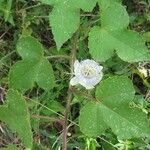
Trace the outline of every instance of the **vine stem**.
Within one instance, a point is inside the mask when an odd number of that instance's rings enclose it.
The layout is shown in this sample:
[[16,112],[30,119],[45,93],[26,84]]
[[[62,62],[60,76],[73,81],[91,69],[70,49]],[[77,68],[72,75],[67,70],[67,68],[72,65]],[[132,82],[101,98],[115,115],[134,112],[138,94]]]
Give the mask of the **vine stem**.
[[[69,87],[67,93],[67,98],[66,98],[67,100],[65,112],[64,119],[63,134],[63,150],[67,150],[67,140],[68,126],[67,128],[68,124],[68,120],[70,108],[70,104],[73,97],[72,92],[72,87],[69,83]],[[70,65],[70,72],[71,70],[70,75],[71,73],[70,78],[70,80],[73,76],[74,62],[75,62],[77,49],[78,35],[79,32],[77,32],[74,36],[73,40],[71,53],[70,56],[70,63],[69,61]]]
[[69,59],[70,61],[70,56],[64,55],[53,55],[51,56],[46,57],[49,59]]

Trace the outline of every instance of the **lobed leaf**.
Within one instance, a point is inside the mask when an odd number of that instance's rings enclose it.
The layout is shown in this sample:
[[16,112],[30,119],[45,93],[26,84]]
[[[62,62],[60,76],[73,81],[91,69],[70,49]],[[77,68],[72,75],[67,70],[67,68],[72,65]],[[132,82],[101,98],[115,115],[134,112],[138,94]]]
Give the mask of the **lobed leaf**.
[[17,132],[18,136],[22,139],[23,144],[28,148],[31,148],[32,146],[32,135],[30,123],[30,117],[28,112],[26,103],[24,99],[22,97],[17,91],[13,90],[9,90],[6,97],[7,101],[6,104],[0,106],[0,120],[6,123],[13,132]]
[[90,52],[94,59],[101,61],[105,61],[113,56],[116,49],[116,52],[121,59],[128,62],[136,62],[140,61],[149,60],[150,56],[150,54],[143,41],[140,35],[139,36],[137,32],[127,30],[117,31],[110,31],[103,28],[97,27],[93,27],[90,32],[89,37],[89,46]]
[[141,137],[150,136],[150,129],[148,123],[147,116],[140,109],[136,108],[131,108],[129,102],[133,102],[132,101],[134,97],[134,91],[135,93],[133,86],[131,82],[127,77],[121,76],[114,76],[116,77],[112,77],[105,80],[97,87],[96,92],[96,99],[101,101],[97,102],[90,102],[83,107],[80,113],[79,119],[79,123],[81,131],[85,134],[89,136],[95,136],[93,137],[99,136],[104,132],[106,128],[110,127],[114,133],[118,136],[119,139],[127,139]]
[[112,0],[108,0],[109,4],[108,2],[101,0],[103,1],[99,1],[100,6],[102,6],[101,19],[101,27],[96,27],[96,26],[92,28],[89,34],[89,44],[88,44],[90,52],[93,58],[99,61],[105,61],[113,56],[116,52],[121,59],[125,61],[130,62],[146,61],[150,59],[150,53],[148,49],[147,49],[143,40],[140,35],[134,31],[127,30],[127,27],[129,23],[129,17],[125,9],[121,4],[117,2],[113,2]]
[[17,50],[22,57],[23,59],[12,66],[10,71],[9,74],[9,86],[14,89],[17,89],[23,92],[24,92],[33,87],[35,82],[42,88],[46,90],[50,89],[54,87],[54,75],[53,70],[51,65],[48,61],[43,55],[43,50],[42,46],[37,40],[32,37],[24,37],[20,39],[17,45]]
[[130,108],[129,104],[123,104],[118,107],[114,105],[112,108],[111,105],[109,105],[105,106],[105,102],[104,105],[101,105],[101,112],[105,117],[104,121],[112,130],[118,137],[120,139],[128,139],[142,137],[149,137],[150,135],[150,129],[147,118],[146,114],[143,113],[142,110],[141,110],[137,108]]

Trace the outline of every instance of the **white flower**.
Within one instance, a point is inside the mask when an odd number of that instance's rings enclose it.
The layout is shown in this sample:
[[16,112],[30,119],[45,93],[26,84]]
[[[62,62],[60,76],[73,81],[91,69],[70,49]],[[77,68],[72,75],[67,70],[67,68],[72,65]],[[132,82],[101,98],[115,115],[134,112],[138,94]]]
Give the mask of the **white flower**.
[[80,62],[77,60],[75,61],[74,66],[74,74],[75,76],[71,79],[70,84],[73,86],[77,84],[81,84],[83,86],[87,89],[91,89],[95,87],[94,86],[100,82],[103,76],[102,69],[104,68],[101,66],[96,62],[93,60],[87,59],[85,60],[84,60]]

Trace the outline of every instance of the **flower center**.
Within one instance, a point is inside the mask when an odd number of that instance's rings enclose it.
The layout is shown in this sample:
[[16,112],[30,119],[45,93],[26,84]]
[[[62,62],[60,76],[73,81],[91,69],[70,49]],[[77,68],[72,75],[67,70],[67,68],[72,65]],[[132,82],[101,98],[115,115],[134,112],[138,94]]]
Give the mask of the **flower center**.
[[84,65],[81,70],[82,75],[87,78],[91,78],[95,76],[96,74],[96,69],[92,66],[88,65]]

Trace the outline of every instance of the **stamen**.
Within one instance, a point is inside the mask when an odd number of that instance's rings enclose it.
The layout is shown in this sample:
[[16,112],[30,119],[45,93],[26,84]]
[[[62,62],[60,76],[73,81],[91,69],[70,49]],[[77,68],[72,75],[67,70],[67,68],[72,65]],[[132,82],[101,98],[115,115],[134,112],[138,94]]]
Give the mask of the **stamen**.
[[95,68],[93,66],[85,65],[84,65],[81,71],[84,76],[88,78],[90,78],[94,76],[95,76],[96,72]]

